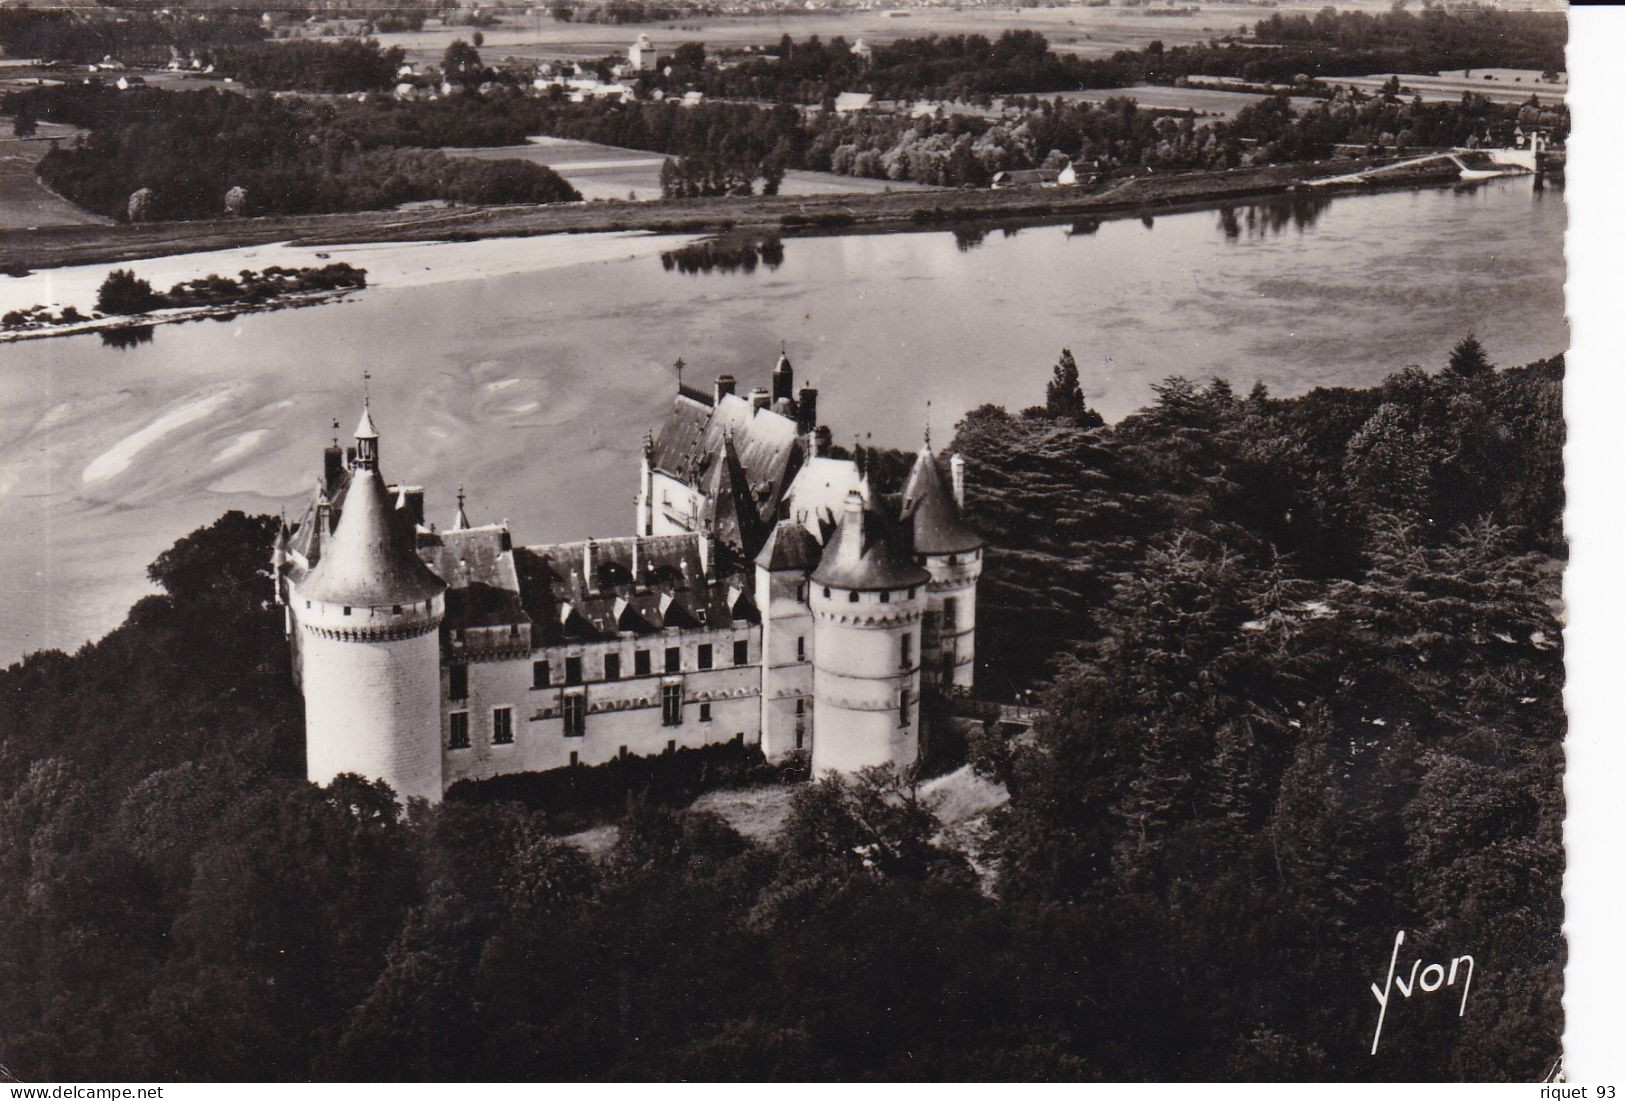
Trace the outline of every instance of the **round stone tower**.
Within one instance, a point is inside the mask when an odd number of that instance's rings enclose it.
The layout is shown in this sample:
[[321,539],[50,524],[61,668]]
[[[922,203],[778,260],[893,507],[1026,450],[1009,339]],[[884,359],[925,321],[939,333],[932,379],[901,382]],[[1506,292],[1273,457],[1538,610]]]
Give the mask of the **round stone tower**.
[[984,541],[962,519],[964,483],[962,458],[956,454],[950,460],[952,488],[946,483],[941,466],[927,442],[920,452],[903,490],[902,513],[911,529],[914,560],[931,574],[923,630],[925,683],[946,690],[971,690],[974,684],[975,652],[976,591],[983,564]]
[[322,784],[347,771],[388,782],[402,800],[414,795],[438,801],[443,794],[440,728],[439,626],[445,611],[445,585],[417,557],[410,518],[392,506],[378,467],[378,434],[365,407],[356,432],[356,452],[342,498],[338,525],[312,570],[288,590],[289,605],[300,633],[298,651],[306,717],[307,777]]
[[901,539],[882,514],[867,508],[860,494],[848,494],[842,516],[810,578],[810,604],[814,622],[813,681],[815,699],[812,762],[814,774],[847,773],[872,765],[912,766],[918,760],[920,724],[920,629],[931,574],[910,561]]

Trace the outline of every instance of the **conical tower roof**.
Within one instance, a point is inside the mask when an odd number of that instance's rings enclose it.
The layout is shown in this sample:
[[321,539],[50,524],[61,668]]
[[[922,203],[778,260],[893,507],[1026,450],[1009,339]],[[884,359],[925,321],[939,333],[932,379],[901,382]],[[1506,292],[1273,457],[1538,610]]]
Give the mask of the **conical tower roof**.
[[356,439],[378,439],[378,432],[370,414],[370,403],[365,403],[354,435]]
[[983,547],[983,541],[962,519],[957,503],[930,448],[922,447],[904,488],[902,512],[912,527],[914,553],[931,555],[963,553]]
[[414,603],[439,595],[447,587],[418,557],[401,525],[397,523],[382,477],[374,468],[354,468],[338,527],[300,591],[305,598],[336,604],[374,606]]
[[861,497],[855,492],[849,494],[838,525],[825,546],[818,566],[811,576],[813,583],[842,589],[866,591],[900,589],[924,584],[930,580],[929,572],[913,563],[900,543],[896,532],[879,511],[866,508]]

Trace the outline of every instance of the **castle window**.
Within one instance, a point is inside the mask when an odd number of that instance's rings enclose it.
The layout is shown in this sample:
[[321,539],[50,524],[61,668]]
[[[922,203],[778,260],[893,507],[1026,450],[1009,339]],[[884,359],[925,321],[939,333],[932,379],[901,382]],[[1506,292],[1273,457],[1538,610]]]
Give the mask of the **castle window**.
[[797,585],[796,592],[796,598],[798,602],[806,603],[807,597],[807,587],[804,583]]
[[666,748],[667,755],[676,753],[676,741],[673,739],[667,741]]
[[634,673],[638,676],[647,676],[651,674],[651,655],[649,650],[640,649],[634,652]]
[[352,606],[343,606],[342,611],[343,616],[352,616]]
[[879,599],[881,603],[890,603],[890,591],[882,591],[879,595]]
[[582,657],[578,656],[566,656],[565,684],[570,685],[577,685],[582,683]]
[[957,598],[949,597],[944,600],[941,617],[942,625],[944,629],[952,630],[955,626],[957,617]]
[[856,603],[860,601],[860,594],[856,590],[849,592],[849,602]]
[[910,688],[904,687],[901,691],[899,699],[899,727],[905,727],[909,724],[910,714]]
[[492,717],[492,744],[510,744],[514,741],[512,721],[512,709],[508,707],[493,708]]
[[711,704],[707,702],[699,704],[699,718],[701,722],[711,722]]
[[713,668],[713,648],[711,644],[700,644],[697,649],[697,660],[698,668],[704,670]]
[[466,665],[450,665],[449,670],[449,684],[448,697],[453,700],[465,700],[468,696],[468,669]]
[[546,688],[550,686],[550,670],[549,661],[533,661],[532,668],[533,677],[532,688]]
[[733,664],[737,666],[742,666],[748,663],[748,648],[749,650],[748,640],[744,639],[739,639],[734,641],[733,646]]
[[680,649],[677,647],[667,647],[665,651],[665,671],[669,673],[675,673],[680,671]]
[[663,725],[670,726],[680,725],[682,721],[682,694],[683,690],[681,684],[667,684],[662,686],[662,719]]
[[451,712],[448,717],[449,723],[449,748],[454,750],[469,748],[470,744],[468,715],[467,711]]
[[806,702],[804,698],[797,698],[795,702],[795,713],[798,717],[805,715],[805,704]]
[[569,755],[569,763],[570,767],[576,767],[579,763],[579,757],[578,752],[572,751]]
[[911,600],[915,599],[917,590],[916,588],[910,588],[908,592],[908,598]]
[[806,661],[806,641],[805,636],[798,636],[797,641],[797,661]]
[[831,597],[831,589],[826,585],[823,589],[823,595],[826,599]]
[[911,633],[904,633],[900,640],[900,667],[906,670],[912,666],[913,650]]
[[[586,698],[578,693],[562,697],[563,732],[565,736],[583,736],[585,732]],[[572,754],[572,763],[574,763],[574,754]]]
[[621,656],[617,653],[606,653],[603,658],[603,675],[605,680],[612,681],[620,679],[621,673]]
[[397,604],[392,606],[392,614],[397,615],[403,614],[403,609],[402,605]]
[[795,737],[795,747],[798,751],[804,749],[805,730],[803,724],[799,722],[796,724]]

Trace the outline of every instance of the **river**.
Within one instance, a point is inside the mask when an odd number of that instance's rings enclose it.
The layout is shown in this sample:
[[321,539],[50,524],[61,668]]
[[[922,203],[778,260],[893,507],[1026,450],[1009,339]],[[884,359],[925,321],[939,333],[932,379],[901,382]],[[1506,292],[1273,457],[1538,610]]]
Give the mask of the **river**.
[[[336,418],[348,436],[368,369],[387,475],[426,486],[432,520],[449,522],[460,483],[476,523],[508,517],[523,542],[630,532],[639,443],[669,404],[680,356],[694,385],[731,371],[745,388],[763,383],[783,341],[798,375],[819,387],[821,417],[844,444],[860,433],[879,445],[915,448],[928,415],[941,442],[964,411],[988,401],[1016,409],[1038,402],[1061,347],[1073,350],[1088,400],[1112,421],[1149,401],[1152,384],[1168,375],[1225,376],[1243,393],[1259,380],[1278,396],[1327,385],[1369,386],[1409,362],[1437,369],[1459,336],[1472,329],[1498,363],[1515,364],[1564,350],[1563,194],[1516,178],[1465,190],[1416,190],[1335,199],[1298,197],[1084,226],[786,239],[777,264],[693,272],[660,259],[682,239],[606,235],[325,250],[370,270],[373,285],[343,303],[165,327],[117,347],[95,334],[0,345],[0,661],[46,646],[70,648],[113,627],[147,587],[145,565],[178,537],[229,509],[298,513]],[[317,260],[307,250],[272,248],[151,261],[153,276]],[[5,301],[82,301],[102,270],[41,272],[0,288]]]

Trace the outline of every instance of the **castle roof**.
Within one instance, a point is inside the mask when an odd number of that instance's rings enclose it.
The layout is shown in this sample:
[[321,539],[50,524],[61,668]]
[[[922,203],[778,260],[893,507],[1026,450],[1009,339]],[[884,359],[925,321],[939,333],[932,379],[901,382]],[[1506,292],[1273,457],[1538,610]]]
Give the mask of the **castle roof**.
[[745,478],[754,497],[769,515],[776,511],[778,499],[803,460],[795,419],[769,409],[755,409],[750,401],[735,394],[724,394],[719,401],[711,402],[685,387],[680,391],[650,453],[650,466],[694,487],[704,486],[716,463],[722,460],[722,443],[731,432]]
[[624,631],[639,635],[662,633],[666,627],[693,629],[725,626],[736,620],[756,621],[760,618],[749,596],[750,582],[744,575],[707,576],[702,567],[701,536],[690,533],[666,536],[639,536],[517,548],[514,558],[524,608],[533,623],[533,635],[539,646],[574,640],[613,639]]
[[775,525],[755,559],[756,564],[771,571],[789,570],[812,571],[817,565],[823,549],[804,524],[787,518]]
[[722,455],[714,467],[714,477],[707,494],[713,512],[712,532],[717,541],[746,558],[752,558],[767,535],[744,469],[731,435],[724,438]]
[[382,478],[374,468],[356,468],[351,472],[342,514],[316,565],[298,587],[305,598],[340,604],[371,606],[412,603],[438,596],[447,586],[419,560],[393,510]]
[[912,561],[899,533],[881,511],[867,507],[856,492],[847,497],[840,521],[826,544],[819,564],[811,578],[814,583],[835,588],[865,591],[899,589],[925,584],[930,578],[930,573]]
[[934,555],[970,552],[983,546],[983,541],[962,519],[958,505],[939,464],[928,446],[920,452],[903,490],[901,513],[912,527],[914,553]]

